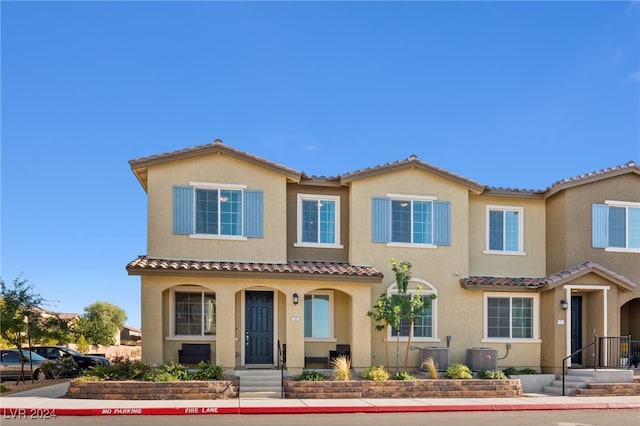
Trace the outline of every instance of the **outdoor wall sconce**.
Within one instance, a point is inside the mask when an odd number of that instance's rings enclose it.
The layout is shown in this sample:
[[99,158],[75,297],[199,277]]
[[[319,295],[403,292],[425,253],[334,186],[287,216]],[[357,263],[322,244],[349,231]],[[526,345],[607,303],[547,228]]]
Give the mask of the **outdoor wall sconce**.
[[294,293],[293,296],[293,301],[294,305],[297,305],[299,302],[299,297],[297,293]]
[[560,302],[561,309],[566,310],[568,309],[568,305],[569,306],[567,301],[563,299]]

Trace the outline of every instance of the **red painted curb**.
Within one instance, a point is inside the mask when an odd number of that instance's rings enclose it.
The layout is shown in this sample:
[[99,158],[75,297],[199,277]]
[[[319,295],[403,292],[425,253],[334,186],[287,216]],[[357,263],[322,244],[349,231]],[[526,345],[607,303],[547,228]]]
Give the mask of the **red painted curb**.
[[0,416],[4,419],[49,419],[62,416],[130,416],[153,415],[205,415],[228,414],[332,414],[355,413],[389,413],[412,412],[452,412],[497,411],[582,410],[640,409],[640,403],[582,403],[580,404],[482,404],[448,405],[368,406],[329,406],[313,407],[307,406],[285,407],[159,407],[137,408],[96,408],[90,409],[56,408],[0,408]]

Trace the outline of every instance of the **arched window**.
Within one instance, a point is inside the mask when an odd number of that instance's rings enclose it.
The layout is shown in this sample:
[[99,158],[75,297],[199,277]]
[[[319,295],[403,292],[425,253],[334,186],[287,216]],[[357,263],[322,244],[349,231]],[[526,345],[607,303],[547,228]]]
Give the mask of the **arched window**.
[[[424,280],[416,278],[412,278],[407,291],[407,297],[409,297],[417,292],[420,286],[420,293],[424,303],[428,306],[421,315],[417,317],[413,325],[413,330],[410,330],[410,324],[409,320],[403,320],[400,325],[400,340],[407,340],[411,331],[411,340],[418,341],[439,341],[437,330],[437,290],[435,286]],[[397,284],[393,283],[387,290],[387,295],[397,294]],[[388,339],[397,338],[397,330],[390,327]],[[435,300],[432,296],[436,296]]]

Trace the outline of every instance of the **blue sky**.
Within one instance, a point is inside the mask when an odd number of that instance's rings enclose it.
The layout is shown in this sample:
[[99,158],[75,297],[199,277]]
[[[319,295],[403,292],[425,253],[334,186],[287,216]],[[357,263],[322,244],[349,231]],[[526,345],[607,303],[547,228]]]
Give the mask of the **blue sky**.
[[125,308],[130,326],[140,327],[139,278],[126,275],[125,264],[146,252],[146,196],[131,171],[127,160],[207,143],[219,138],[231,146],[310,174],[330,176],[415,155],[422,160],[491,186],[542,189],[558,180],[640,159],[640,4],[628,2],[239,2],[1,2],[1,276],[7,283],[20,276],[32,283],[54,311],[83,313],[84,307],[101,299]]

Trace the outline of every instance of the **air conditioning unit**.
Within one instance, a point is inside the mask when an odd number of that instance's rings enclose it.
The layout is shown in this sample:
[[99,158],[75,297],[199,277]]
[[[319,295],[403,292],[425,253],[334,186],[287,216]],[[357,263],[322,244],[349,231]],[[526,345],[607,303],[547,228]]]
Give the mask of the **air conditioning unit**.
[[472,371],[495,370],[497,369],[497,350],[495,349],[484,347],[474,347],[476,348],[467,349],[466,354],[466,364]]
[[439,371],[443,371],[447,369],[449,365],[449,348],[445,347],[424,347],[419,349],[419,368],[424,371],[427,369],[421,365],[427,358],[432,358],[435,362]]

